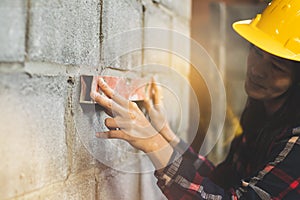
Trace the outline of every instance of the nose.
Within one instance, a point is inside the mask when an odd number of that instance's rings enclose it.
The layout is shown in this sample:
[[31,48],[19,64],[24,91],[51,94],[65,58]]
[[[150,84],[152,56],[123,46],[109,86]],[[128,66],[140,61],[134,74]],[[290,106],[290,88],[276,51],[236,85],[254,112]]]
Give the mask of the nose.
[[247,65],[248,63],[248,68],[247,70],[250,76],[252,76],[252,78],[263,79],[267,78],[267,77],[269,73],[268,69],[270,65],[270,58],[271,60],[270,54],[257,47],[253,46],[252,46],[249,52]]
[[255,78],[264,79],[267,77],[266,68],[265,63],[264,65],[264,60],[262,59],[260,60],[258,60],[251,65],[250,68],[251,75]]

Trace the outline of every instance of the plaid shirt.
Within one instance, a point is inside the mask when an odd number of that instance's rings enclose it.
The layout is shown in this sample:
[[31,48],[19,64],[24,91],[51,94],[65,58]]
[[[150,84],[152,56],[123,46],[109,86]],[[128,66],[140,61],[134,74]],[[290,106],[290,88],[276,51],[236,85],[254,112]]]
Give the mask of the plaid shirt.
[[300,141],[299,137],[300,133],[300,127],[296,128],[286,129],[280,134],[282,136],[271,145],[267,160],[262,164],[260,168],[253,168],[248,160],[247,155],[246,148],[248,142],[244,135],[235,138],[232,143],[230,152],[224,162],[215,167],[204,157],[198,155],[190,148],[181,155],[178,151],[174,151],[172,157],[174,161],[164,169],[154,172],[158,180],[157,184],[165,195],[170,200],[183,200],[196,199],[225,200],[230,199],[234,200],[243,199],[272,199],[277,200],[277,199],[300,200]]

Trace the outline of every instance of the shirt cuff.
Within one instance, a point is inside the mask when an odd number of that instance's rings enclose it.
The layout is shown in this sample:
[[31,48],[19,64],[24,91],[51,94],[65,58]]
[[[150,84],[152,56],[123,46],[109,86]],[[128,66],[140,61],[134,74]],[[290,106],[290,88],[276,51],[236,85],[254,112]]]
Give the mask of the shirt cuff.
[[165,186],[169,186],[171,185],[173,181],[175,176],[176,176],[182,161],[183,160],[181,154],[176,151],[174,151],[170,159],[168,166],[163,169],[157,170],[156,170],[154,174],[160,184],[159,184],[163,189]]
[[180,138],[180,141],[179,142],[174,148],[178,153],[183,154],[184,154],[189,147],[189,146],[185,141]]

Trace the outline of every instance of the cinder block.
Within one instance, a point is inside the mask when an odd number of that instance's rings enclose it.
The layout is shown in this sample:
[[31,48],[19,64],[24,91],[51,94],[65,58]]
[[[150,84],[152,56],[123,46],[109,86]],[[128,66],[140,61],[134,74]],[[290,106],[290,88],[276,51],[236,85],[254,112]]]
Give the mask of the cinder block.
[[141,65],[142,55],[142,42],[143,30],[141,29],[143,25],[143,13],[142,4],[137,1],[104,0],[103,3],[102,26],[103,41],[101,49],[102,50],[101,55],[102,64],[104,67],[111,66],[123,69],[131,69],[135,66]]
[[150,27],[163,28],[167,29],[172,27],[172,25],[170,13],[165,12],[164,10],[153,4],[146,4],[145,11],[144,16],[145,14],[144,25],[146,27]]
[[140,200],[168,200],[157,185],[157,180],[153,174],[154,173],[143,173],[145,174],[141,174],[141,192],[141,196]]
[[[256,14],[261,12],[266,5],[265,3],[257,4],[245,4],[239,3],[231,4],[227,4],[223,2],[215,2],[210,5],[212,19],[211,17],[212,27],[211,35],[213,52],[213,56],[216,63],[221,69],[222,73],[230,80],[236,79],[246,72],[246,62],[248,51],[248,47],[249,43],[235,32],[232,27],[232,23],[240,20],[251,19],[256,16]],[[239,75],[235,76],[237,72]]]
[[75,88],[77,88],[79,81],[77,83],[75,78],[73,77],[69,77],[69,90],[68,101],[69,105],[67,109],[68,109],[66,113],[65,122],[67,126],[66,133],[67,137],[66,138],[68,146],[68,148],[69,168],[71,173],[76,173],[89,169],[94,166],[95,162],[93,157],[91,153],[84,146],[84,145],[80,139],[79,135],[76,132],[77,129],[76,124],[74,117],[74,112],[73,107],[74,101],[79,102],[73,98]]
[[77,134],[75,129],[72,130],[74,131],[73,133],[68,139],[69,141],[72,140],[70,143],[71,155],[70,154],[71,160],[70,165],[71,173],[75,173],[75,174],[84,170],[91,168],[95,163],[94,159],[92,155],[84,146]]
[[66,99],[66,94],[67,77],[48,77],[29,75],[20,73],[18,74],[1,74],[0,83],[0,108],[1,112],[0,121],[0,153],[1,157],[0,168],[0,199],[5,199],[36,190],[48,184],[64,180],[67,176],[67,170],[68,166],[67,159],[67,151],[64,119]]
[[91,200],[98,200],[96,193],[96,185],[97,185],[95,180],[94,169],[90,169],[78,174],[70,176],[66,181],[62,182],[55,183],[51,185],[45,187],[37,191],[30,193],[31,194],[26,194],[20,197],[14,198],[16,200],[29,200],[36,199],[59,200],[80,200],[84,199]]
[[190,45],[192,41],[190,36],[190,32],[189,21],[185,19],[174,17],[172,21],[173,23],[172,44],[172,50],[173,52],[172,57],[171,66],[176,72],[179,78],[175,78],[174,85],[176,85],[176,89],[180,98],[179,98],[181,107],[179,118],[175,120],[175,124],[180,124],[178,132],[184,140],[190,142],[191,138],[194,139],[195,133],[191,133],[192,128],[191,123],[194,124],[199,123],[194,119],[189,119],[190,112],[195,112],[195,109],[191,110],[190,109],[191,106],[195,105],[196,101],[196,98],[188,81],[190,76],[191,56],[191,47]]
[[178,0],[158,0],[158,1],[169,9],[177,15],[183,18],[190,19],[191,17],[191,11],[192,1],[190,0],[184,0],[186,1]]
[[[76,120],[78,115],[74,108],[77,108],[79,105],[80,79],[75,77],[69,77],[69,93],[68,100],[69,106],[66,115],[67,130],[66,129],[67,136],[66,140],[68,145],[69,151],[68,150],[69,155],[70,173],[77,173],[88,169],[92,167],[95,163],[94,157],[88,150],[85,145],[84,141],[81,140],[81,137],[84,137],[85,133],[87,136],[89,133],[87,129],[83,136],[77,133],[82,130],[78,128],[78,124]],[[79,118],[78,121],[82,121]]]
[[[194,133],[188,133],[188,129],[191,125],[190,126],[191,120],[189,119],[189,115],[190,97],[191,99],[189,84],[185,77],[173,70],[170,70],[169,74],[165,75],[160,74],[156,76],[159,77],[159,81],[162,85],[163,101],[164,105],[167,115],[170,126],[174,132],[179,136],[186,141]],[[172,101],[172,104],[168,103]],[[192,119],[195,120],[197,119]]]
[[148,3],[145,9],[144,20],[145,27],[144,36],[144,44],[145,50],[143,56],[144,65],[153,63],[162,65],[166,66],[170,66],[171,62],[171,55],[170,51],[172,50],[172,17],[157,6]]
[[190,53],[191,48],[190,44],[192,40],[190,36],[190,28],[189,21],[187,20],[183,20],[176,17],[174,17],[172,21],[173,23],[173,28],[174,32],[172,34],[172,51],[174,52],[172,55],[172,60],[171,64],[172,68],[173,68],[184,77],[188,78],[190,70],[191,51]]
[[[154,172],[147,172],[140,174],[140,190],[141,196],[140,200],[167,200],[167,199],[160,189],[157,184],[157,179],[154,175]],[[145,163],[141,163],[141,168],[146,168]]]
[[103,171],[96,176],[99,183],[97,188],[98,194],[98,199],[109,199],[115,200],[113,199],[132,200],[141,200],[140,195],[140,182],[139,177],[140,175],[136,173],[129,173],[119,172],[112,169],[108,169],[104,171]]
[[25,49],[25,42],[26,20],[27,4],[27,0],[0,0],[0,22],[1,26],[0,31],[0,61],[9,62],[20,62],[24,61]]
[[30,2],[30,13],[29,18],[30,23],[29,30],[29,59],[32,61],[45,61],[63,64],[78,65],[99,66],[100,60],[100,18],[101,9],[100,0],[95,0],[79,1],[75,0],[63,1],[57,0],[51,1],[35,0]]
[[[144,50],[144,65],[156,65],[156,68],[161,68],[161,71],[157,71],[157,76],[158,82],[164,85],[163,92],[165,107],[168,114],[168,119],[172,129],[182,137],[187,138],[186,134],[188,125],[188,106],[189,97],[186,80],[189,72],[189,64],[188,60],[190,56],[189,39],[188,35],[189,33],[189,26],[186,19],[182,19],[178,17],[171,16],[158,6],[147,4],[145,12],[145,27],[155,27],[153,28],[145,29],[145,34],[144,45],[147,49],[148,47],[152,48]],[[145,68],[145,72],[146,74],[150,68]],[[167,102],[174,102],[172,105]],[[150,69],[151,72],[154,69]]]

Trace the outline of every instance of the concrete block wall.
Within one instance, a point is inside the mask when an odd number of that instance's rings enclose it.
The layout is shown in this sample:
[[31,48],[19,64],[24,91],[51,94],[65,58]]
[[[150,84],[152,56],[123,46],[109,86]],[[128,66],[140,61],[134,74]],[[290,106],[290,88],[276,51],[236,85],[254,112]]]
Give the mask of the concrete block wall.
[[[35,0],[1,0],[0,5],[0,112],[0,200],[13,199],[103,199],[108,200],[112,199],[137,200],[164,199],[162,193],[157,189],[153,173],[128,173],[119,171],[112,167],[129,158],[127,154],[122,154],[114,147],[118,145],[130,151],[136,151],[122,141],[101,141],[102,146],[94,146],[98,141],[89,146],[90,142],[97,140],[88,128],[92,120],[102,120],[106,117],[102,111],[97,116],[87,114],[79,104],[80,75],[87,74],[116,74],[121,75],[144,64],[155,63],[171,66],[185,77],[189,72],[189,64],[170,53],[148,52],[142,48],[147,40],[147,35],[143,31],[134,38],[135,44],[140,49],[127,55],[119,56],[118,51],[123,48],[114,40],[114,36],[135,29],[140,29],[146,27],[157,27],[174,30],[189,36],[189,28],[191,2],[178,0],[166,1],[136,0],[88,0],[84,1],[70,0],[55,0],[51,1]],[[188,102],[189,95],[181,83],[174,83],[174,87],[178,87],[178,91],[184,102]],[[96,149],[110,162],[111,166],[104,164],[97,159]],[[171,47],[177,42],[170,35],[163,40]],[[188,118],[182,121],[181,134],[186,135]],[[143,163],[135,162],[132,167],[137,169],[144,168]],[[172,124],[177,124],[178,116],[170,119]],[[188,43],[183,47],[189,49]],[[86,136],[82,137],[86,130]]]
[[0,3],[1,18],[0,21],[1,24],[0,35],[6,37],[1,37],[0,40],[1,45],[0,48],[1,53],[0,56],[1,61],[12,62],[16,61],[20,62],[24,61],[25,45],[26,18],[27,14],[27,1],[19,0],[12,1],[8,0],[5,0]]

